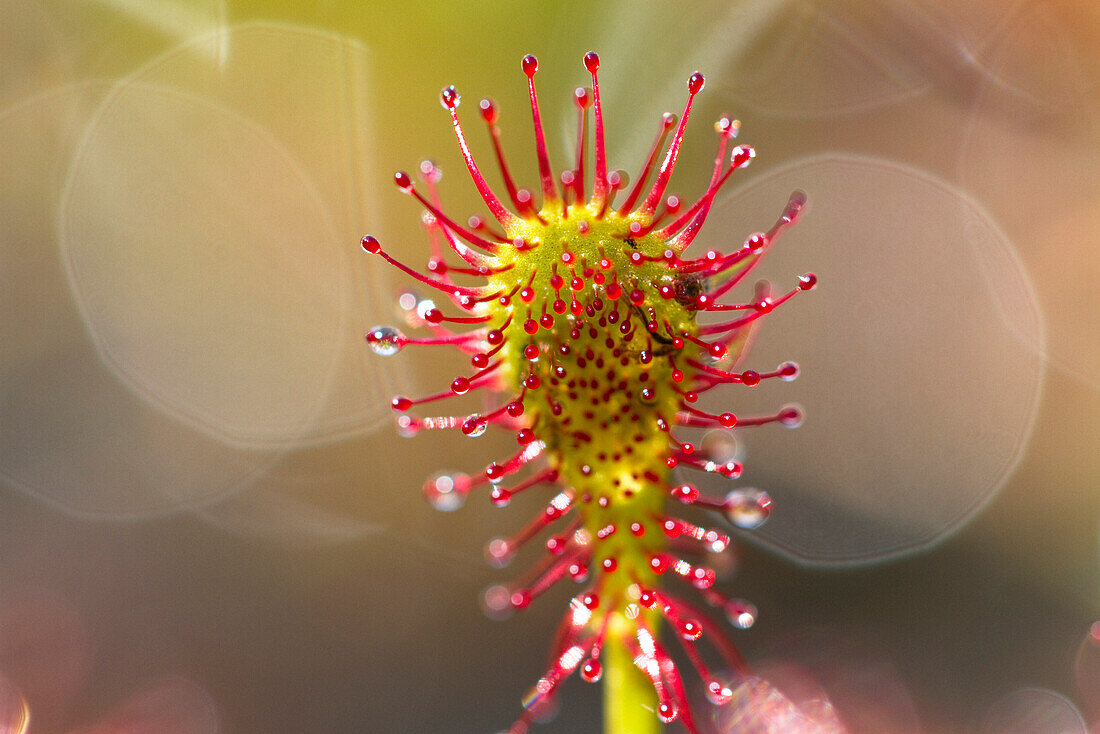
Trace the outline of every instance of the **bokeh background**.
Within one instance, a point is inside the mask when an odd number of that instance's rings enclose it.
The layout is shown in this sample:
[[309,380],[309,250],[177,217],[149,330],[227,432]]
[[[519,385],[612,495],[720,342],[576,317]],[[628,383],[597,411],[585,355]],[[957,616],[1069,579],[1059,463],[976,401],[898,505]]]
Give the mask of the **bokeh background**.
[[[396,436],[388,396],[436,392],[462,365],[431,350],[379,359],[361,341],[369,326],[402,322],[394,301],[410,284],[357,249],[367,231],[411,263],[427,256],[417,207],[389,184],[391,174],[430,156],[444,169],[443,201],[460,218],[479,209],[437,95],[442,85],[457,84],[476,154],[491,155],[473,103],[489,94],[501,105],[506,148],[522,181],[536,174],[520,56],[540,56],[538,83],[557,167],[573,154],[572,88],[586,83],[581,54],[599,50],[612,165],[635,171],[664,110],[680,111],[691,71],[708,75],[672,187],[687,198],[703,190],[713,158],[712,120],[732,112],[760,156],[720,200],[704,234],[705,247],[733,247],[774,220],[792,188],[809,192],[813,208],[772,254],[762,273],[783,288],[811,269],[823,285],[770,317],[752,361],[762,369],[792,358],[804,367],[800,380],[722,396],[741,414],[798,401],[809,416],[797,432],[771,426],[735,435],[748,483],[770,491],[776,511],[761,532],[741,539],[724,568],[723,587],[757,604],[759,623],[732,636],[774,690],[752,713],[778,731],[1071,733],[1100,731],[1100,454],[1100,13],[1094,2],[1027,0],[742,0],[738,2],[310,3],[233,0],[0,0],[0,732],[111,734],[487,733],[505,729],[543,666],[544,650],[569,588],[502,625],[479,611],[479,590],[509,577],[482,562],[483,542],[518,527],[536,505],[518,500],[505,512],[475,501],[453,514],[434,513],[420,497],[421,482],[436,470],[475,471],[508,447],[508,436]],[[574,682],[545,732],[598,732],[599,688]],[[819,713],[815,729],[795,712]]]

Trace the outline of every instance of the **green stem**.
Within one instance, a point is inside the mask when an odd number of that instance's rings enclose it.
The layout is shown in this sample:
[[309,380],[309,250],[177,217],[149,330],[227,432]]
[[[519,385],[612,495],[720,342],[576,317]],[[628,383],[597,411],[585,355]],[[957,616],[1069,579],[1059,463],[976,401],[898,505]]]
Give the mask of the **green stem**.
[[621,640],[631,635],[634,626],[620,612],[614,612],[608,628],[608,642],[604,650],[604,734],[659,734],[661,726],[656,714],[657,698],[651,682],[634,664],[632,656]]

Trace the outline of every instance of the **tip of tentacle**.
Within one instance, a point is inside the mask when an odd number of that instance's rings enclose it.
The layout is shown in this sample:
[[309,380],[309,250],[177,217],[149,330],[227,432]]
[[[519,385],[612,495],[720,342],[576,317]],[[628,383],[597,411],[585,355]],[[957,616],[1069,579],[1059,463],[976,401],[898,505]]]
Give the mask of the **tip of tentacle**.
[[460,103],[460,97],[456,89],[453,85],[451,85],[444,88],[441,92],[440,96],[442,105],[445,109],[452,110],[456,109]]
[[482,116],[485,122],[490,125],[495,125],[499,118],[499,112],[494,102],[490,98],[485,98],[480,101],[479,106]]
[[532,78],[538,69],[538,63],[537,58],[533,55],[527,53],[522,60],[521,67],[525,75]]
[[410,176],[405,171],[399,171],[394,173],[394,181],[397,186],[403,193],[410,194],[414,192],[415,187]]

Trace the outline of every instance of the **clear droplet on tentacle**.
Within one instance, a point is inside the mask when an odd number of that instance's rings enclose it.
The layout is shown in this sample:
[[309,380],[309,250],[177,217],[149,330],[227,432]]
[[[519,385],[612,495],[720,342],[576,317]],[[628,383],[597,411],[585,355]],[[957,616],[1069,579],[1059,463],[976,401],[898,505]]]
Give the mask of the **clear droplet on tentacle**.
[[771,510],[771,499],[767,492],[756,488],[748,487],[733,489],[727,494],[724,511],[730,522],[740,528],[750,530],[760,527],[769,517]]
[[366,341],[374,353],[383,356],[391,356],[397,354],[405,344],[405,337],[399,330],[388,326],[375,326],[366,333]]
[[458,509],[464,504],[466,493],[469,487],[470,481],[468,475],[457,473],[453,474],[441,473],[433,476],[425,483],[424,490],[425,497],[434,508],[441,511],[450,512]]

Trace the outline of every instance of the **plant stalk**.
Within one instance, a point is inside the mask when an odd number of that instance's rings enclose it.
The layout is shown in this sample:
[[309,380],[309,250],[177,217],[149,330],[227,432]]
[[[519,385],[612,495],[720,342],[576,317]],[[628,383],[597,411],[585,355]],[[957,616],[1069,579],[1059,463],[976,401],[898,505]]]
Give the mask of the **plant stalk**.
[[622,641],[631,637],[634,625],[616,610],[608,624],[608,643],[603,652],[604,664],[604,734],[660,734],[661,725],[656,715],[657,699],[653,686],[648,677],[635,666],[630,652]]

